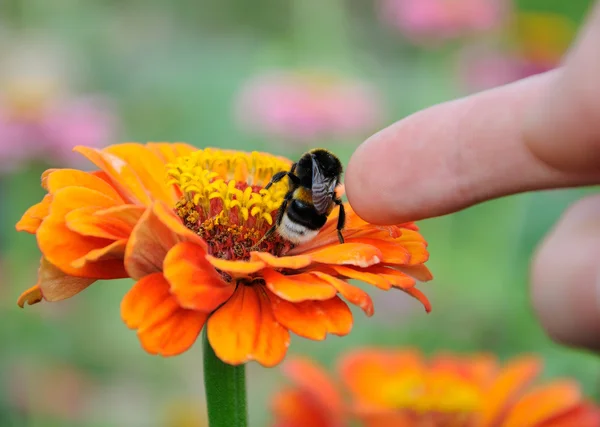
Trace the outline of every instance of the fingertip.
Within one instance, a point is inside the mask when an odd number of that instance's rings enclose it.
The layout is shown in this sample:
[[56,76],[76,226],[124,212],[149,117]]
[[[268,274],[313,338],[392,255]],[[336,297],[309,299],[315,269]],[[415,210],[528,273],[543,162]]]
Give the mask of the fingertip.
[[554,340],[566,345],[600,351],[600,267],[597,256],[600,251],[600,195],[581,200],[568,210],[556,227],[540,246],[534,259],[531,276],[532,280],[531,295],[534,309],[548,335]]
[[363,219],[374,224],[392,224],[397,219],[389,212],[390,202],[384,196],[383,182],[381,175],[383,168],[380,157],[382,153],[380,132],[368,139],[358,147],[351,157],[346,172],[345,183],[346,193],[350,204],[355,212]]

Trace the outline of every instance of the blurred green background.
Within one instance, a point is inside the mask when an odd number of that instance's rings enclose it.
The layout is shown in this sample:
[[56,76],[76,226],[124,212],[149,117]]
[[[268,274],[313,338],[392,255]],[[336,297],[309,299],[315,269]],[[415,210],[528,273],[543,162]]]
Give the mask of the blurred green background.
[[[374,131],[427,106],[467,94],[474,89],[464,84],[463,51],[487,39],[484,55],[507,49],[524,61],[538,61],[531,49],[520,49],[512,21],[523,12],[554,12],[578,28],[591,2],[580,0],[524,0],[513,3],[508,22],[493,30],[470,33],[421,43],[383,23],[375,0],[224,0],[220,1],[96,0],[1,0],[0,5],[0,44],[19,45],[14,41],[29,35],[56,43],[69,52],[77,78],[64,73],[71,94],[96,93],[110,99],[111,113],[118,119],[113,141],[186,141],[199,147],[210,146],[269,151],[295,158],[309,146],[328,146],[346,162],[355,148]],[[38,254],[34,237],[14,232],[14,225],[26,208],[43,197],[38,175],[50,165],[35,157],[0,175],[0,426],[21,427],[83,426],[194,426],[195,417],[202,419],[203,393],[200,346],[176,358],[163,359],[145,354],[133,333],[120,320],[119,303],[131,283],[126,280],[96,284],[72,300],[19,309],[15,302],[21,292],[35,283]],[[594,356],[555,345],[543,333],[530,307],[527,286],[528,264],[532,251],[569,203],[582,196],[584,189],[520,195],[490,202],[447,217],[421,222],[422,231],[429,242],[434,282],[421,286],[433,303],[433,313],[425,316],[417,302],[400,293],[378,295],[373,289],[377,312],[371,320],[356,310],[353,332],[345,338],[330,337],[324,342],[311,342],[294,336],[289,353],[310,355],[330,367],[343,351],[364,345],[415,346],[429,353],[441,350],[494,352],[504,359],[526,351],[540,354],[546,361],[545,377],[572,376],[580,381],[587,395],[600,399],[600,365]],[[249,79],[273,69],[304,70],[312,68],[370,84],[380,94],[378,119],[349,135],[321,135],[305,141],[248,131],[236,121],[235,107],[240,90]],[[248,368],[251,426],[267,425],[269,396],[282,384],[279,369],[264,369],[252,362]],[[535,34],[556,32],[554,28],[536,28]],[[557,59],[565,48],[557,42],[555,47]],[[0,69],[11,59],[0,56]],[[3,82],[0,86],[5,91],[11,82]]]

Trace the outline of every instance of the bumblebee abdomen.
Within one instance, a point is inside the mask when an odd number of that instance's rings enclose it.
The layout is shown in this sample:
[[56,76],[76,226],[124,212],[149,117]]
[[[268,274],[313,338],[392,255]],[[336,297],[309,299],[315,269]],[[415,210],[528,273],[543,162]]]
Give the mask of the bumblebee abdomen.
[[295,223],[303,226],[311,230],[317,230],[323,227],[327,220],[327,214],[319,214],[311,202],[308,203],[299,199],[293,199],[290,203],[286,211],[286,213],[290,220]]

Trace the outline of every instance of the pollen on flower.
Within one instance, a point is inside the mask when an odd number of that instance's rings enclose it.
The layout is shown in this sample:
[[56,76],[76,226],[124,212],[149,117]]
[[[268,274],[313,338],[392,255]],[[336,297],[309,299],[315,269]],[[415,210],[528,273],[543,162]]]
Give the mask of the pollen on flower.
[[437,373],[433,375],[421,375],[417,374],[404,377],[401,382],[390,383],[387,398],[398,408],[410,411],[422,418],[426,414],[430,414],[440,421],[450,422],[458,417],[462,420],[475,412],[481,406],[482,396],[480,390],[474,385],[462,379],[458,376],[448,373]]
[[291,244],[277,235],[260,242],[265,233],[273,224],[277,210],[280,206],[288,188],[286,179],[271,186],[268,190],[264,188],[273,176],[280,171],[289,170],[291,164],[288,160],[264,153],[246,153],[228,150],[204,149],[179,158],[167,166],[168,183],[177,186],[182,194],[174,210],[187,227],[195,232],[208,242],[210,254],[218,258],[238,260],[249,259],[251,250],[260,250],[279,255],[291,248]]

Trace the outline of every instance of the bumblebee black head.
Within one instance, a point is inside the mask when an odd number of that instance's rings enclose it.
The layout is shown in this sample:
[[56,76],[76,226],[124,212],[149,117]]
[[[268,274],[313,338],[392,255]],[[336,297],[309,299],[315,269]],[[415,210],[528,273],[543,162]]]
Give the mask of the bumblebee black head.
[[343,167],[341,162],[338,157],[329,151],[321,148],[317,148],[310,151],[309,153],[314,159],[319,166],[321,172],[325,178],[335,178],[340,176],[343,171]]

